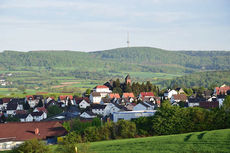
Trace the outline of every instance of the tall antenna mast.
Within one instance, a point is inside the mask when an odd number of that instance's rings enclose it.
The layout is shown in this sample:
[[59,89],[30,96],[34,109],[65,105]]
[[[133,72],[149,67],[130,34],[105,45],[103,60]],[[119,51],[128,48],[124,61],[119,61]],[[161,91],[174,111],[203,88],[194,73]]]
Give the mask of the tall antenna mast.
[[130,43],[129,38],[129,31],[127,34],[127,46],[128,48]]

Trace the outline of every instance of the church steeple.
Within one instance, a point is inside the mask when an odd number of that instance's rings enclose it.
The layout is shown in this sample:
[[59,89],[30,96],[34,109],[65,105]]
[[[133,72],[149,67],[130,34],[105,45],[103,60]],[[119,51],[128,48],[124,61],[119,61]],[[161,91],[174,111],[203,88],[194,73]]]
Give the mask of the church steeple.
[[131,84],[131,78],[129,74],[128,74],[125,79],[125,83],[128,84],[132,85]]

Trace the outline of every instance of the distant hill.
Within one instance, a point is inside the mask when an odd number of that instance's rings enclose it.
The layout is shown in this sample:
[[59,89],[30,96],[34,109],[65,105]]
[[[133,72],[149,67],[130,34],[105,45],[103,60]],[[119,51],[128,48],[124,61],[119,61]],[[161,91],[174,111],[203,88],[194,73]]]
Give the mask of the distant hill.
[[224,51],[204,51],[200,52],[196,51],[169,51],[156,48],[144,47],[131,47],[129,48],[122,48],[103,51],[92,52],[62,51],[33,51],[27,52],[5,51],[0,54],[0,67],[3,67],[7,69],[14,67],[24,66],[28,67],[28,66],[51,67],[53,68],[58,67],[73,67],[80,70],[85,70],[89,71],[97,69],[111,71],[145,71],[156,72],[175,73],[179,72],[184,73],[190,73],[195,71],[206,70],[221,70],[230,69],[230,52]]
[[210,71],[206,72],[199,72],[191,74],[188,74],[184,76],[175,78],[170,80],[165,80],[158,83],[164,87],[171,87],[175,86],[186,87],[206,87],[206,88],[215,86],[219,86],[223,84],[225,84],[230,85],[230,71]]

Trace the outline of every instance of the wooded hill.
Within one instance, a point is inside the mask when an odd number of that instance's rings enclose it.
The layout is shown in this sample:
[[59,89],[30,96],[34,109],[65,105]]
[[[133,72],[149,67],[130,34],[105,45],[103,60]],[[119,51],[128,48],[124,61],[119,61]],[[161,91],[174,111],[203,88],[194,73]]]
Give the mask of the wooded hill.
[[[55,85],[55,83],[61,79],[63,82],[68,81],[74,81],[75,79],[82,80],[108,80],[112,78],[122,78],[129,73],[132,77],[132,80],[141,82],[149,80],[155,84],[160,82],[163,88],[174,84],[187,86],[192,85],[200,85],[205,86],[210,85],[210,81],[200,78],[205,77],[211,78],[214,83],[219,79],[222,83],[224,79],[221,80],[217,77],[212,77],[212,72],[206,74],[204,73],[199,77],[197,76],[185,76],[185,78],[177,78],[177,81],[161,81],[171,79],[176,76],[207,71],[226,70],[230,70],[230,51],[169,51],[157,48],[143,47],[130,47],[128,48],[121,48],[102,51],[91,52],[69,51],[31,51],[27,52],[9,51],[0,52],[0,74],[3,73],[10,72],[15,74],[9,81],[13,81],[13,85],[9,87],[15,87],[18,85],[25,85],[29,88],[35,86],[45,87],[45,85]],[[199,83],[200,80],[206,80],[203,82]],[[63,80],[64,76],[67,80]]]
[[170,80],[165,80],[158,83],[164,87],[177,87],[175,86],[182,87],[203,87],[210,88],[222,85],[222,84],[226,84],[229,85],[230,83],[230,71],[210,71],[206,72],[197,72],[192,74],[188,74],[184,76],[175,78]]
[[155,48],[143,47],[131,47],[129,48],[122,48],[103,51],[92,52],[62,51],[33,51],[27,52],[5,51],[0,54],[0,64],[2,68],[11,69],[12,67],[27,66],[35,66],[51,68],[60,67],[73,67],[76,69],[89,71],[97,69],[97,70],[118,71],[143,71],[158,72],[175,73],[179,72],[186,73],[203,70],[219,70],[230,69],[230,52],[226,51],[204,51],[200,52],[196,51],[169,51]]

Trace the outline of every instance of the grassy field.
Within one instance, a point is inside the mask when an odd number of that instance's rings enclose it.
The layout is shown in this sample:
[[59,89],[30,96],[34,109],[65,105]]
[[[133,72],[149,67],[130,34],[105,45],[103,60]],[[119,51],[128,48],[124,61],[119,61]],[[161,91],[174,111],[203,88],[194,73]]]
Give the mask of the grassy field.
[[[79,153],[83,152],[96,153],[176,153],[230,153],[230,129],[225,129],[223,130],[206,131],[200,132],[195,132],[191,133],[174,135],[160,136],[141,138],[126,139],[94,142],[86,144],[78,144]],[[50,146],[53,152],[58,152],[57,145],[52,145],[54,146]],[[10,151],[5,151],[6,153]]]
[[175,153],[173,152],[182,153],[230,153],[230,129],[226,129],[224,130],[207,131],[201,132],[197,132],[177,135],[159,136],[143,138],[128,139],[108,141],[105,141],[90,143],[90,152],[99,153],[151,153]]

